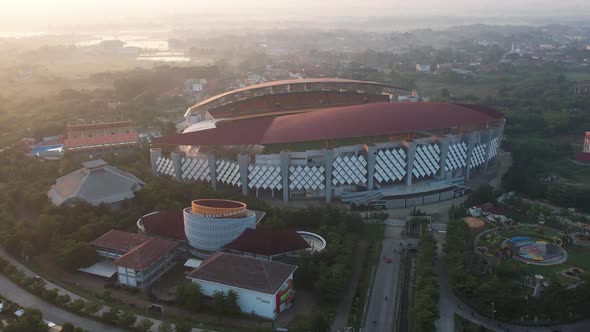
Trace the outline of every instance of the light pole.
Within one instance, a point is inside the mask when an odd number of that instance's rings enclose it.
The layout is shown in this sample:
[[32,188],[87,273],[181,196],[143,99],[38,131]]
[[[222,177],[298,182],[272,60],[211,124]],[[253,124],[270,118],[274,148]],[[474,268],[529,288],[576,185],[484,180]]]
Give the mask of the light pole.
[[492,308],[492,317],[491,315],[492,322],[494,319],[494,314],[496,311],[494,306],[494,302],[491,302]]

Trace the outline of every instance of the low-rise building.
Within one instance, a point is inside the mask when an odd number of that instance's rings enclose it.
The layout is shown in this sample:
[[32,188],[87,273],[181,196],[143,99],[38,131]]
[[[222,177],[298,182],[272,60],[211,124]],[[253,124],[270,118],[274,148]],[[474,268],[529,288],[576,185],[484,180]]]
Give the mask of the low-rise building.
[[427,64],[416,64],[416,71],[419,72],[430,72],[431,70],[431,65]]
[[93,205],[106,204],[115,204],[124,200],[134,198],[136,192],[143,188],[144,182],[130,173],[122,171],[115,167],[111,166],[102,159],[98,159],[82,163],[83,168],[66,175],[57,179],[55,183],[47,194],[54,205],[59,206],[77,200],[81,200],[89,203]]
[[64,142],[64,149],[67,151],[81,151],[94,153],[138,146],[139,142],[139,136],[134,127],[132,121],[118,121],[116,122],[94,123],[89,124],[71,125],[67,126]]
[[[104,261],[98,263],[110,262],[112,266],[116,267],[117,278],[119,283],[124,286],[143,288],[148,286],[155,281],[175,264],[176,249],[179,244],[175,241],[136,234],[115,230],[111,230],[90,243],[95,247],[97,254]],[[86,269],[88,272],[104,276],[103,274],[90,272],[93,269]],[[102,270],[106,270],[103,266]]]
[[293,282],[293,275],[297,266],[220,252],[216,252],[208,258],[187,276],[192,282],[200,284],[204,295],[211,298],[215,292],[222,292],[226,293],[234,289],[238,294],[238,304],[242,312],[270,319],[275,319],[279,313],[290,308],[294,297]]
[[246,229],[241,235],[231,242],[224,246],[224,249],[229,252],[246,256],[250,256],[255,258],[269,260],[276,260],[284,256],[294,255],[306,250],[311,247],[307,241],[299,234],[295,230],[287,229],[283,230],[279,229],[262,230],[258,229]]

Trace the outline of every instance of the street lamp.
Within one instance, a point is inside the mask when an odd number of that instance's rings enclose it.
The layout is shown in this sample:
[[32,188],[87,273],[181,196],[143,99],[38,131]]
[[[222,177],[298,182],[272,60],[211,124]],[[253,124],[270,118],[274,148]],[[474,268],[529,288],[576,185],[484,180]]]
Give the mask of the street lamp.
[[491,302],[492,308],[492,316],[491,318],[493,322],[494,319],[494,314],[496,311],[494,306],[494,302]]

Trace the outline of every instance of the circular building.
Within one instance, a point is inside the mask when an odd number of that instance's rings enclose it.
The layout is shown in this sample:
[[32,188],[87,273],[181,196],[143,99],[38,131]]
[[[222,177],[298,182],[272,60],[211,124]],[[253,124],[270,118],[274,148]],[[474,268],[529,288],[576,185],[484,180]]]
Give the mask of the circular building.
[[248,228],[254,229],[256,225],[256,218],[255,213],[247,209],[246,204],[236,201],[217,199],[199,199],[193,201],[191,207],[183,209],[184,225],[184,230],[190,246],[195,249],[208,252],[217,251],[223,246],[234,240],[244,232]]
[[173,177],[182,181],[201,181],[210,183],[213,188],[223,187],[238,190],[243,194],[287,202],[296,200],[321,199],[329,203],[336,200],[353,205],[369,205],[380,208],[403,208],[452,199],[465,193],[471,179],[487,173],[497,167],[505,120],[503,113],[482,105],[426,102],[398,102],[402,89],[379,83],[325,78],[317,79],[280,81],[251,86],[217,95],[190,108],[185,115],[189,127],[181,134],[153,139],[152,144],[179,146],[177,152],[165,156],[158,147],[151,150],[151,163],[154,174]]

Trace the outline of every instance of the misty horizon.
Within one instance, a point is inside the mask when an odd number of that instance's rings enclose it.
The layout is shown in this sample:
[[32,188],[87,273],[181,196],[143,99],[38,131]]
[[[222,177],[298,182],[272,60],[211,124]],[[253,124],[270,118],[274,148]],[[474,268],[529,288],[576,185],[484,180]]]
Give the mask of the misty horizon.
[[422,0],[410,2],[375,0],[363,2],[330,0],[319,2],[306,0],[295,3],[279,3],[267,0],[246,1],[240,0],[223,0],[210,3],[181,0],[173,0],[165,2],[149,0],[82,2],[70,0],[59,0],[50,2],[34,0],[12,1],[0,4],[0,29],[7,31],[43,31],[74,26],[135,23],[165,24],[182,27],[202,23],[217,29],[216,24],[239,23],[246,24],[250,21],[263,20],[271,22],[282,21],[311,21],[316,27],[324,23],[338,23],[339,28],[347,19],[353,22],[391,19],[391,23],[415,21],[424,27],[437,26],[437,21],[419,21],[425,18],[438,18],[447,20],[444,25],[456,25],[476,23],[501,24],[520,24],[563,23],[582,20],[590,15],[590,7],[585,1],[575,0],[568,0],[557,3],[549,0],[483,1],[452,0],[442,3],[432,0]]

